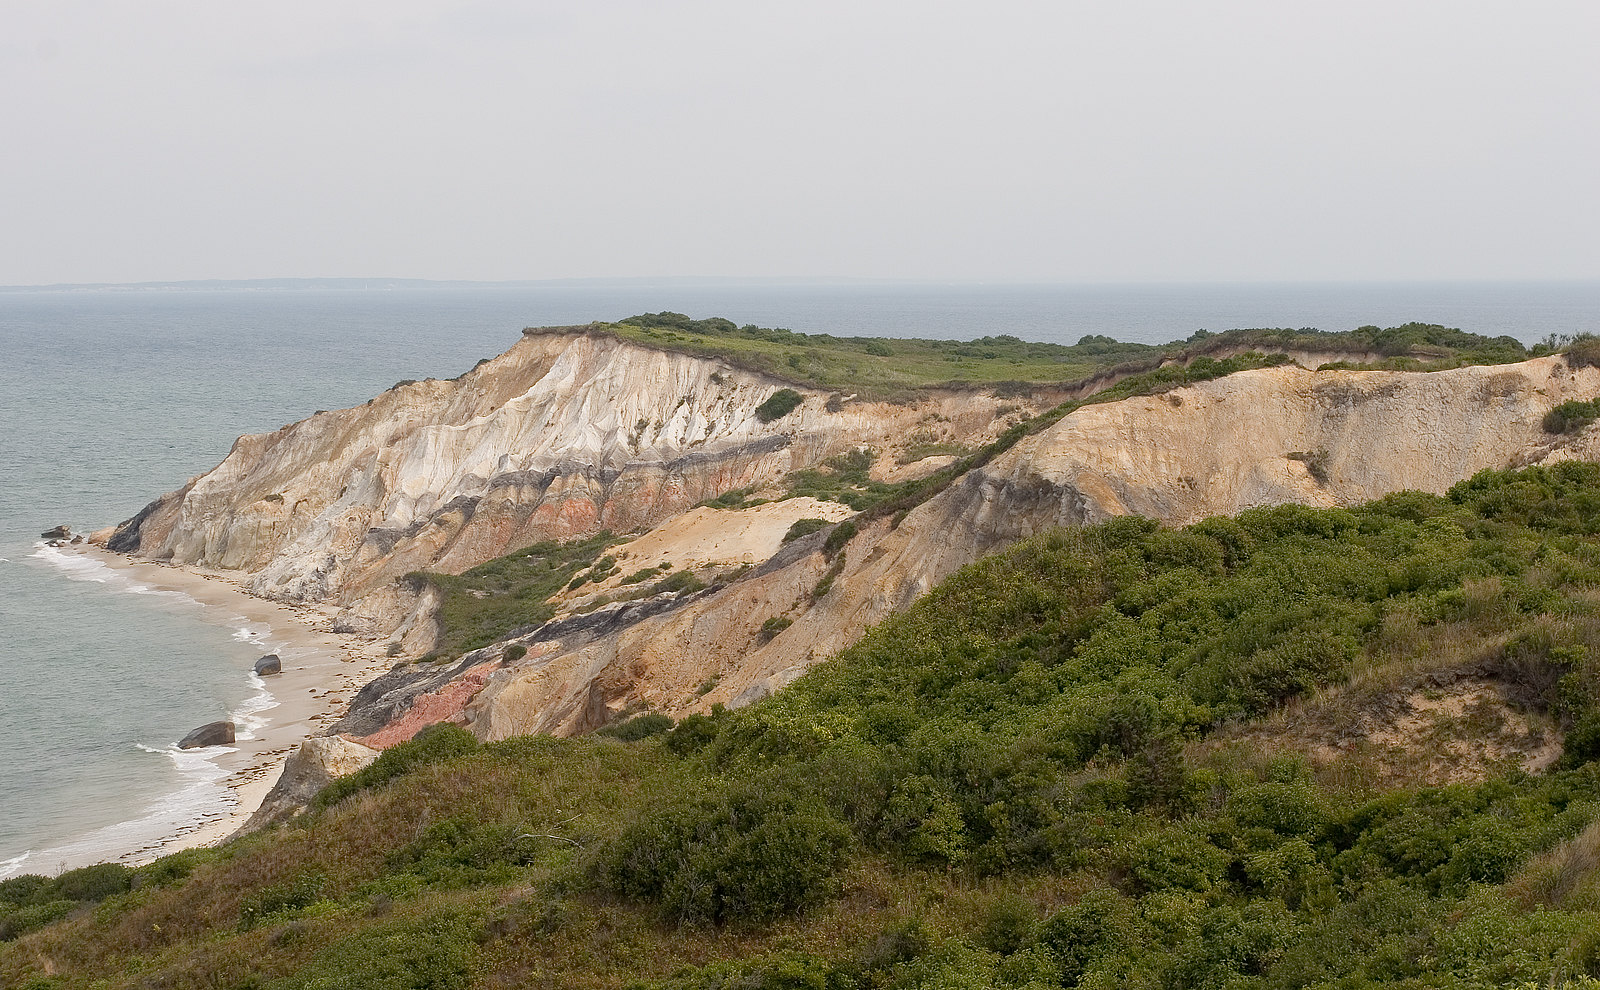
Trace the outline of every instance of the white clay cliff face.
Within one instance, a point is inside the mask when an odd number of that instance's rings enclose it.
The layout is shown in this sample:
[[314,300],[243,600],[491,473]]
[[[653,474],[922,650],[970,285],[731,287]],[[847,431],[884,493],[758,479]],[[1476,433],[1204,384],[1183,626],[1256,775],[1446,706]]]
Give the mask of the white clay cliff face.
[[754,410],[784,384],[711,360],[639,347],[595,334],[543,334],[526,337],[509,351],[456,380],[400,385],[361,407],[320,414],[272,433],[242,437],[222,464],[162,499],[111,539],[111,547],[177,563],[244,571],[251,592],[282,600],[349,602],[415,569],[456,572],[538,540],[644,529],[731,489],[773,484],[789,472],[863,444],[885,445],[932,408],[946,410],[979,441],[999,430],[993,397],[942,396],[911,406],[850,402],[839,413],[825,410],[829,393],[809,392],[802,406],[772,425],[761,422]]

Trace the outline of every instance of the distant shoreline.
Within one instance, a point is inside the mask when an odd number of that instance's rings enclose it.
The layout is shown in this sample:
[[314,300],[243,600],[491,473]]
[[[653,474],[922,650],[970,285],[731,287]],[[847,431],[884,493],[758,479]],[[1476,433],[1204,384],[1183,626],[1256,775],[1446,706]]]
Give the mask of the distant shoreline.
[[690,288],[835,288],[1050,289],[1148,288],[1152,289],[1274,287],[1381,287],[1600,286],[1600,278],[1410,279],[1243,280],[1161,281],[1063,281],[853,277],[833,276],[651,276],[492,280],[352,276],[348,277],[280,277],[236,279],[182,279],[123,282],[73,282],[0,285],[0,294],[87,293],[318,291],[473,290],[589,289]]
[[221,752],[188,751],[213,764],[221,775],[217,782],[228,794],[228,807],[212,810],[122,850],[84,848],[96,834],[110,833],[137,820],[140,809],[132,809],[117,823],[62,842],[42,843],[17,864],[17,872],[35,872],[33,865],[54,870],[64,863],[70,868],[105,861],[139,864],[192,847],[215,845],[236,833],[253,815],[277,781],[287,756],[306,738],[322,731],[345,712],[356,691],[391,666],[393,661],[358,637],[329,630],[332,612],[327,606],[301,606],[270,601],[247,593],[235,578],[223,572],[132,559],[90,543],[62,549],[63,554],[95,561],[124,578],[154,590],[183,593],[204,607],[200,621],[235,626],[242,621],[271,629],[264,637],[283,660],[284,673],[262,678],[273,703],[256,717],[263,722],[250,739],[241,739]]

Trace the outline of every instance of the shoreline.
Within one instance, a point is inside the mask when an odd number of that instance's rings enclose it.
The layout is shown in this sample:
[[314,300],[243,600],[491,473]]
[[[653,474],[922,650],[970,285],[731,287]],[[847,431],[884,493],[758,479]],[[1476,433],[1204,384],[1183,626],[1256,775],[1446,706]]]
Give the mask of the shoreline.
[[[254,814],[278,780],[285,762],[301,741],[324,730],[344,714],[359,688],[389,669],[395,661],[379,648],[381,641],[331,631],[334,606],[292,604],[261,598],[247,592],[233,573],[134,559],[87,542],[56,549],[64,557],[85,559],[108,569],[117,577],[155,592],[171,592],[192,598],[200,607],[199,621],[235,629],[235,638],[281,658],[283,673],[259,678],[247,671],[247,683],[257,694],[241,702],[231,715],[241,735],[231,746],[183,751],[211,763],[219,771],[214,783],[223,789],[228,807],[211,810],[131,849],[94,856],[72,866],[103,861],[137,865],[186,849],[219,844],[237,832]],[[260,709],[246,708],[265,691],[272,700]]]

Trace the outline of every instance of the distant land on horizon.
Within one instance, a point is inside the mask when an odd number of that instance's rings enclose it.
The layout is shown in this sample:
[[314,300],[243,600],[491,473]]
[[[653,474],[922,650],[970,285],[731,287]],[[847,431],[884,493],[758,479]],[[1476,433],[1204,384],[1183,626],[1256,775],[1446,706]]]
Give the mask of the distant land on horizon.
[[1213,287],[1255,285],[1296,286],[1325,285],[1576,285],[1600,283],[1600,279],[1525,279],[1269,280],[1164,280],[1121,282],[1061,282],[883,278],[838,276],[621,276],[510,280],[440,279],[384,277],[295,277],[232,279],[191,279],[127,282],[63,282],[33,285],[0,285],[0,293],[87,292],[285,291],[345,290],[362,291],[390,291],[400,289],[516,289],[591,286],[759,286],[764,285],[982,287],[994,288],[1139,286],[1200,286]]
[[200,279],[124,282],[65,282],[34,285],[0,285],[0,293],[164,291],[302,291],[337,289],[363,291],[381,291],[403,289],[499,288],[512,289],[554,287],[675,285],[679,286],[842,285],[1009,285],[1014,283],[957,282],[934,280],[881,279],[860,277],[802,276],[738,277],[732,276],[631,276],[623,277],[584,277],[514,280],[439,279],[384,277],[292,277],[236,279]]

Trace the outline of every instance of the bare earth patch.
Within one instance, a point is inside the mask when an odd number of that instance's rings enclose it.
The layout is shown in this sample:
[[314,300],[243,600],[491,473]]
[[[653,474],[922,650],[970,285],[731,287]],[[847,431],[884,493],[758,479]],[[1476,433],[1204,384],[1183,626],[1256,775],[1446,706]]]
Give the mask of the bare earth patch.
[[1266,726],[1257,726],[1234,735],[1276,750],[1301,751],[1319,769],[1357,778],[1372,786],[1428,786],[1481,781],[1514,767],[1533,774],[1550,769],[1562,756],[1561,732],[1548,717],[1513,705],[1501,683],[1493,678],[1435,673],[1386,693],[1355,699],[1336,691],[1302,705]]

